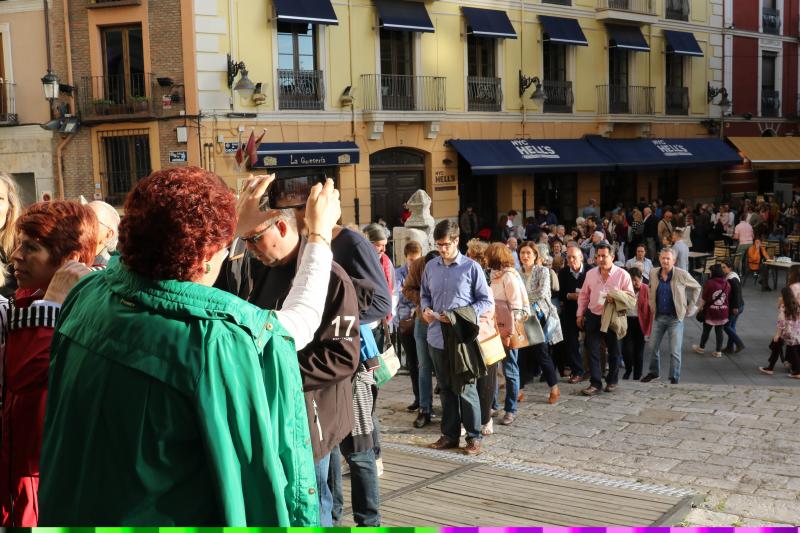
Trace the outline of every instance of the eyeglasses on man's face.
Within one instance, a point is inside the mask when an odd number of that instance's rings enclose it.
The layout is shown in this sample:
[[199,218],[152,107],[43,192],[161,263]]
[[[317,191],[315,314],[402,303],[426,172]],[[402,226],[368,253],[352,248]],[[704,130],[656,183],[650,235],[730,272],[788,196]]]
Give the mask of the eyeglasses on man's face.
[[449,249],[453,246],[455,245],[456,241],[449,241],[445,242],[436,242],[434,246],[438,249]]
[[241,237],[241,240],[247,244],[254,245],[259,242],[267,231],[273,226],[277,223],[277,219],[273,219],[273,221],[262,230],[250,236],[246,237]]

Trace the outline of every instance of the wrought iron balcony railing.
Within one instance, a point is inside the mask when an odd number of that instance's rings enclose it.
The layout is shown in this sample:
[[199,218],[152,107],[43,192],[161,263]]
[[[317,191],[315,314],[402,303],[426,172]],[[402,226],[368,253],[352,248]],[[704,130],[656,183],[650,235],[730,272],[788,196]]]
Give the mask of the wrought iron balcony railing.
[[762,88],[761,95],[761,116],[766,117],[778,117],[780,113],[781,102],[780,99],[780,91]]
[[296,70],[278,69],[277,73],[278,81],[278,105],[280,109],[320,110],[324,108],[325,89],[323,72],[316,70]]
[[571,113],[573,109],[574,97],[572,87],[572,81],[544,80],[542,84],[542,88],[546,98],[544,102],[544,112],[553,113]]
[[485,111],[494,112],[501,111],[503,98],[500,78],[469,76],[467,79],[468,95],[468,111]]
[[668,115],[688,115],[689,109],[689,92],[687,87],[670,86],[666,86],[665,91],[665,113]]
[[780,10],[764,7],[762,10],[762,28],[764,33],[779,35],[781,26],[781,14]]
[[673,20],[688,21],[690,10],[690,4],[689,0],[666,0],[666,18]]
[[597,0],[597,10],[614,10],[646,15],[656,15],[656,4],[655,0]]
[[654,87],[623,85],[597,85],[598,107],[598,114],[604,115],[611,114],[654,115]]
[[82,78],[79,90],[79,108],[82,116],[99,118],[107,116],[122,115],[154,114],[153,93],[151,85],[153,78],[149,73],[129,74],[105,76],[87,76]]
[[18,118],[15,107],[15,84],[0,79],[0,125],[14,125],[18,123]]
[[445,78],[432,76],[397,75],[381,74],[367,74],[362,76],[362,84],[364,92],[364,110],[369,111],[413,111],[442,112],[446,110]]

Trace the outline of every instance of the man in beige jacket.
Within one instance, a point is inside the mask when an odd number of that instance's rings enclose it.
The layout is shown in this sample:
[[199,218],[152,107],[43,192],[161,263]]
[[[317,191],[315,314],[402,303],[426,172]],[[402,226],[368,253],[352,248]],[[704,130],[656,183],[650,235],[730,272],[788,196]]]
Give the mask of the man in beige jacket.
[[683,338],[684,318],[695,314],[702,287],[687,271],[674,266],[675,254],[671,248],[663,248],[659,256],[661,268],[655,268],[651,271],[649,289],[649,304],[654,317],[651,334],[646,349],[650,356],[650,364],[649,373],[640,381],[649,383],[660,376],[660,355],[659,350],[662,339],[667,336],[667,348],[671,354],[670,365],[670,383],[677,384],[680,378],[681,358],[681,350]]

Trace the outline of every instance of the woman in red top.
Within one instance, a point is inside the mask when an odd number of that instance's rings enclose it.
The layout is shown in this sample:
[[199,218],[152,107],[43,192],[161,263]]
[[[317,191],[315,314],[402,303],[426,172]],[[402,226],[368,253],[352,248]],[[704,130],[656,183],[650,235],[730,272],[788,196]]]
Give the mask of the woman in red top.
[[98,230],[96,217],[91,209],[74,202],[56,201],[33,204],[16,222],[17,245],[10,257],[18,285],[14,301],[9,304],[6,347],[4,361],[4,394],[2,410],[2,446],[0,450],[0,501],[2,505],[2,526],[35,527],[38,521],[38,506],[39,464],[50,358],[50,345],[61,302],[66,294],[59,285],[57,271],[74,271],[83,274],[89,270],[72,262],[91,264],[94,257]]

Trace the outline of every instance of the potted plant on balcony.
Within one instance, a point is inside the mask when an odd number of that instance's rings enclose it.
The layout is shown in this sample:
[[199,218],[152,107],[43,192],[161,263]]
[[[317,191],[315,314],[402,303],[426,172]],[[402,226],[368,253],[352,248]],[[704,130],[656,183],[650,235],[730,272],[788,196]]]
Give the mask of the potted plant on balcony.
[[134,96],[130,98],[132,106],[134,112],[144,112],[148,111],[149,105],[149,97],[145,96]]
[[95,99],[93,101],[94,111],[96,115],[107,115],[110,111],[110,107],[113,103],[110,99]]

